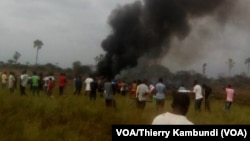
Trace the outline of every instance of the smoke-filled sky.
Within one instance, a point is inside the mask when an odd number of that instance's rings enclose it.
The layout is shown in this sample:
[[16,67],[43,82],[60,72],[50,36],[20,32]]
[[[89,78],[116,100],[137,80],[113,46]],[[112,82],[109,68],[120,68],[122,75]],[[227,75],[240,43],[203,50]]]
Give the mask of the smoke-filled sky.
[[229,6],[223,5],[225,9],[223,9],[224,13],[218,20],[218,17],[212,15],[196,19],[191,21],[192,29],[189,35],[182,41],[174,40],[172,43],[172,47],[167,56],[165,56],[161,62],[171,68],[180,69],[193,69],[197,71],[202,72],[202,64],[207,63],[206,70],[207,75],[215,77],[219,75],[228,75],[229,71],[228,64],[229,58],[233,59],[234,65],[231,71],[232,75],[236,74],[240,74],[243,72],[249,74],[245,60],[250,57],[250,19],[246,17],[250,14],[249,5],[250,7],[250,1],[238,0],[238,2],[236,1],[233,6]]
[[[94,58],[100,54],[104,54],[108,52],[103,50],[103,46],[111,46],[107,41],[112,35],[131,34],[130,38],[123,38],[123,44],[126,40],[134,42],[125,45],[118,42],[111,43],[126,47],[133,45],[131,51],[135,45],[145,45],[143,49],[148,50],[147,56],[153,57],[157,56],[161,63],[173,71],[180,70],[194,70],[202,73],[202,64],[207,63],[206,71],[207,75],[215,77],[219,74],[228,74],[228,67],[227,62],[230,57],[234,60],[235,64],[232,70],[232,74],[239,74],[243,72],[247,72],[247,67],[244,60],[250,56],[250,32],[249,28],[250,22],[248,16],[250,13],[249,7],[250,1],[244,0],[218,0],[222,3],[214,3],[203,8],[202,4],[192,5],[182,5],[184,0],[175,0],[181,3],[176,5],[181,11],[174,11],[177,9],[172,9],[171,2],[161,5],[162,0],[146,0],[133,3],[137,0],[110,0],[106,1],[92,0],[32,0],[2,0],[0,7],[0,60],[5,62],[13,57],[16,50],[22,55],[18,61],[24,63],[28,62],[32,64],[35,63],[35,56],[36,51],[33,47],[33,41],[39,39],[43,41],[44,45],[39,52],[38,63],[43,64],[48,63],[57,64],[63,68],[72,67],[72,62],[80,60],[82,64],[96,64]],[[158,14],[164,13],[165,10],[169,12],[163,16],[170,16],[170,21],[167,26],[160,22],[164,20]],[[140,52],[126,52],[137,57],[145,55]],[[116,32],[119,28],[128,27],[128,25],[135,28]],[[151,47],[164,49],[162,50],[152,50]],[[141,37],[134,40],[131,40],[132,37]],[[135,32],[143,29],[148,29],[141,32]],[[235,3],[231,4],[227,2],[236,1]],[[129,64],[126,60],[123,64]],[[127,58],[123,55],[122,59]],[[183,18],[176,18],[179,16]],[[113,52],[109,50],[108,53]],[[196,0],[190,0],[195,2]],[[187,15],[186,11],[189,11]]]

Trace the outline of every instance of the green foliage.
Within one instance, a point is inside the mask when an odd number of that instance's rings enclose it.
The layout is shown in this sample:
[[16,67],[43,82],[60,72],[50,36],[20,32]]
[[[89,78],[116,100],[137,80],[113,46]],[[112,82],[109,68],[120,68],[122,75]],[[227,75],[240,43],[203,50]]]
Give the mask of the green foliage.
[[34,48],[41,49],[42,46],[44,45],[42,41],[40,40],[35,40],[34,43]]

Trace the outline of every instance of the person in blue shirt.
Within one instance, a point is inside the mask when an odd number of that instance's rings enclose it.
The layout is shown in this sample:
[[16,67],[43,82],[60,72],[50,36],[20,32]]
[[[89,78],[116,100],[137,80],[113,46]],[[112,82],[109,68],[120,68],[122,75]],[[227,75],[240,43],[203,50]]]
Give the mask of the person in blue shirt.
[[165,104],[166,94],[166,86],[163,82],[163,79],[161,78],[159,78],[158,81],[155,86],[156,96],[155,94],[156,106],[156,111],[157,113],[161,113],[163,110]]
[[116,108],[116,103],[114,98],[115,90],[115,84],[113,83],[112,82],[111,78],[107,77],[107,78],[104,84],[104,89],[105,101],[106,107],[111,107]]

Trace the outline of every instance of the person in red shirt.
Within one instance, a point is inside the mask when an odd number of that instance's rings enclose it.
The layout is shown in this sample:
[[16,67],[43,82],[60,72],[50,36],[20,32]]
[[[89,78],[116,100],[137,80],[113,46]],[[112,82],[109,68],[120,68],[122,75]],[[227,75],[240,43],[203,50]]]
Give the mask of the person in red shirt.
[[66,73],[61,73],[59,77],[59,95],[63,95],[64,93],[64,91],[67,81],[65,74]]
[[135,79],[131,85],[130,94],[130,96],[133,98],[137,97],[136,96],[137,83]]

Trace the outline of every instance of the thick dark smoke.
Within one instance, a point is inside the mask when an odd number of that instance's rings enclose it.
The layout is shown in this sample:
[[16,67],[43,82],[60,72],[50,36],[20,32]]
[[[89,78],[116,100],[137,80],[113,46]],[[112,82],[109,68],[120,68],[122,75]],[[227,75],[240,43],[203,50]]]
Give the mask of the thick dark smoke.
[[145,56],[151,59],[156,59],[166,55],[170,47],[170,42],[173,37],[177,37],[180,39],[184,39],[189,34],[190,30],[189,19],[205,16],[209,14],[214,14],[222,6],[230,0],[145,0],[143,1],[137,1],[133,3],[118,7],[112,11],[109,21],[112,31],[102,42],[102,48],[106,53],[104,59],[97,64],[97,73],[104,76],[113,77],[124,69],[131,68],[137,66],[138,60],[141,57]]

